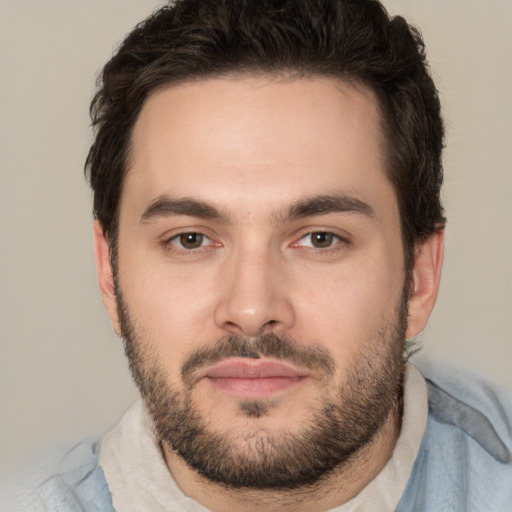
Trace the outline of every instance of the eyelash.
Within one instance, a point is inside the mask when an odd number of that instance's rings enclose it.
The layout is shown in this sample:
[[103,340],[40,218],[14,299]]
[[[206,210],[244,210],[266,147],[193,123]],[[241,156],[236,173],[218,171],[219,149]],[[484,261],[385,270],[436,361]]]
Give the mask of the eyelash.
[[[328,230],[316,230],[305,233],[303,233],[299,239],[291,245],[294,247],[303,247],[306,249],[316,252],[332,251],[338,248],[337,246],[340,244],[346,245],[349,243],[347,238]],[[311,245],[301,245],[300,242],[304,240],[308,237],[312,237],[314,235],[321,235],[325,236],[330,237],[330,244],[326,247],[316,247],[313,245],[314,241],[311,241]]]
[[[340,246],[347,246],[350,242],[347,238],[328,230],[318,229],[304,233],[289,246],[296,248],[302,248],[307,251],[319,254],[326,252],[331,252],[341,248]],[[212,242],[212,238],[206,234],[200,231],[184,231],[174,235],[163,242],[163,246],[168,250],[191,256],[198,253],[199,251],[210,250],[220,247],[221,243]],[[331,243],[326,247],[315,247],[311,241],[311,245],[302,245],[300,242],[314,235],[325,235],[331,238]],[[173,242],[178,241],[184,237],[193,235],[202,237],[201,243],[198,247],[188,248],[176,246]],[[203,244],[210,241],[210,243]]]
[[[182,254],[192,255],[200,250],[209,250],[212,240],[209,236],[202,232],[198,231],[186,231],[184,232],[180,232],[165,240],[163,243],[166,249],[180,252]],[[196,248],[189,248],[174,246],[173,241],[179,240],[183,237],[192,235],[203,237],[203,239],[200,246]],[[210,244],[203,245],[205,239],[210,241]],[[220,244],[216,242],[215,246],[220,246]]]

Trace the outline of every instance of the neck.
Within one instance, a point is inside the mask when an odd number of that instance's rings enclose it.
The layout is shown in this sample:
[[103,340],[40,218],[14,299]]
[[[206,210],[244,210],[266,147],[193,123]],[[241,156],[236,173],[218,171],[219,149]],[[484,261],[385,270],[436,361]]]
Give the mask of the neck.
[[361,492],[380,472],[391,457],[400,431],[401,412],[398,408],[392,411],[379,431],[370,442],[364,446],[342,465],[313,485],[291,490],[274,490],[270,489],[258,490],[244,488],[240,489],[232,489],[210,481],[200,475],[190,467],[163,442],[162,447],[166,463],[174,479],[185,495],[195,500],[213,512],[227,512],[243,510],[247,512],[261,512],[261,510],[286,512],[319,511],[328,510],[347,502]]

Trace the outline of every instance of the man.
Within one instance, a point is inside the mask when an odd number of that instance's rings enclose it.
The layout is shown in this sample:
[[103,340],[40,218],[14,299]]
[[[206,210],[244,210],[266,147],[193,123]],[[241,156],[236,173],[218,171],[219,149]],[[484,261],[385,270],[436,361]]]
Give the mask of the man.
[[103,440],[80,445],[28,496],[26,510],[41,504],[51,510],[507,510],[512,502],[510,415],[491,390],[424,369],[424,376],[407,361],[410,340],[424,328],[435,302],[442,266],[444,217],[440,202],[442,129],[438,96],[428,72],[420,36],[400,18],[390,19],[377,1],[187,1],[166,6],[132,32],[103,71],[102,83],[91,107],[97,134],[86,164],[94,194],[94,243],[101,293],[116,332],[123,337],[132,372],[143,398]]

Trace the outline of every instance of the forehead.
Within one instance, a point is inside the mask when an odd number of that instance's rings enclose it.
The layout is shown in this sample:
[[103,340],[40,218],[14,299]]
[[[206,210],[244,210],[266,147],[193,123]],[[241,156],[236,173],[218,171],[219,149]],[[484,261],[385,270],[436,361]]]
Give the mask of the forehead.
[[342,191],[366,201],[393,197],[391,186],[385,176],[378,105],[371,91],[338,80],[320,77],[285,80],[257,77],[219,78],[173,85],[160,90],[149,97],[135,125],[132,137],[131,155],[121,204],[135,201],[140,209],[160,195],[193,196],[223,205],[232,205],[248,214],[271,206],[278,207],[280,202],[293,201],[308,195]]

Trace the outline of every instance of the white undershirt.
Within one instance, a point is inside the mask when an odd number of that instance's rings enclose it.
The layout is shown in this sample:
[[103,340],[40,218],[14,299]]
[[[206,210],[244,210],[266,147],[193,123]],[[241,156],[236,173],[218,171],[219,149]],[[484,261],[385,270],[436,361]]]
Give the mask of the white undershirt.
[[[111,494],[114,507],[117,512],[164,511],[177,511],[196,512],[209,510],[194,500],[184,495],[173,479],[166,465],[149,415],[140,399],[128,411],[117,426],[104,437],[100,457],[100,465],[104,472]],[[421,374],[412,364],[408,363],[404,386],[404,411],[401,431],[391,458],[379,474],[358,495],[348,502],[333,509],[332,512],[390,512],[395,510],[406,487],[425,429],[428,411],[427,394],[425,382]]]

